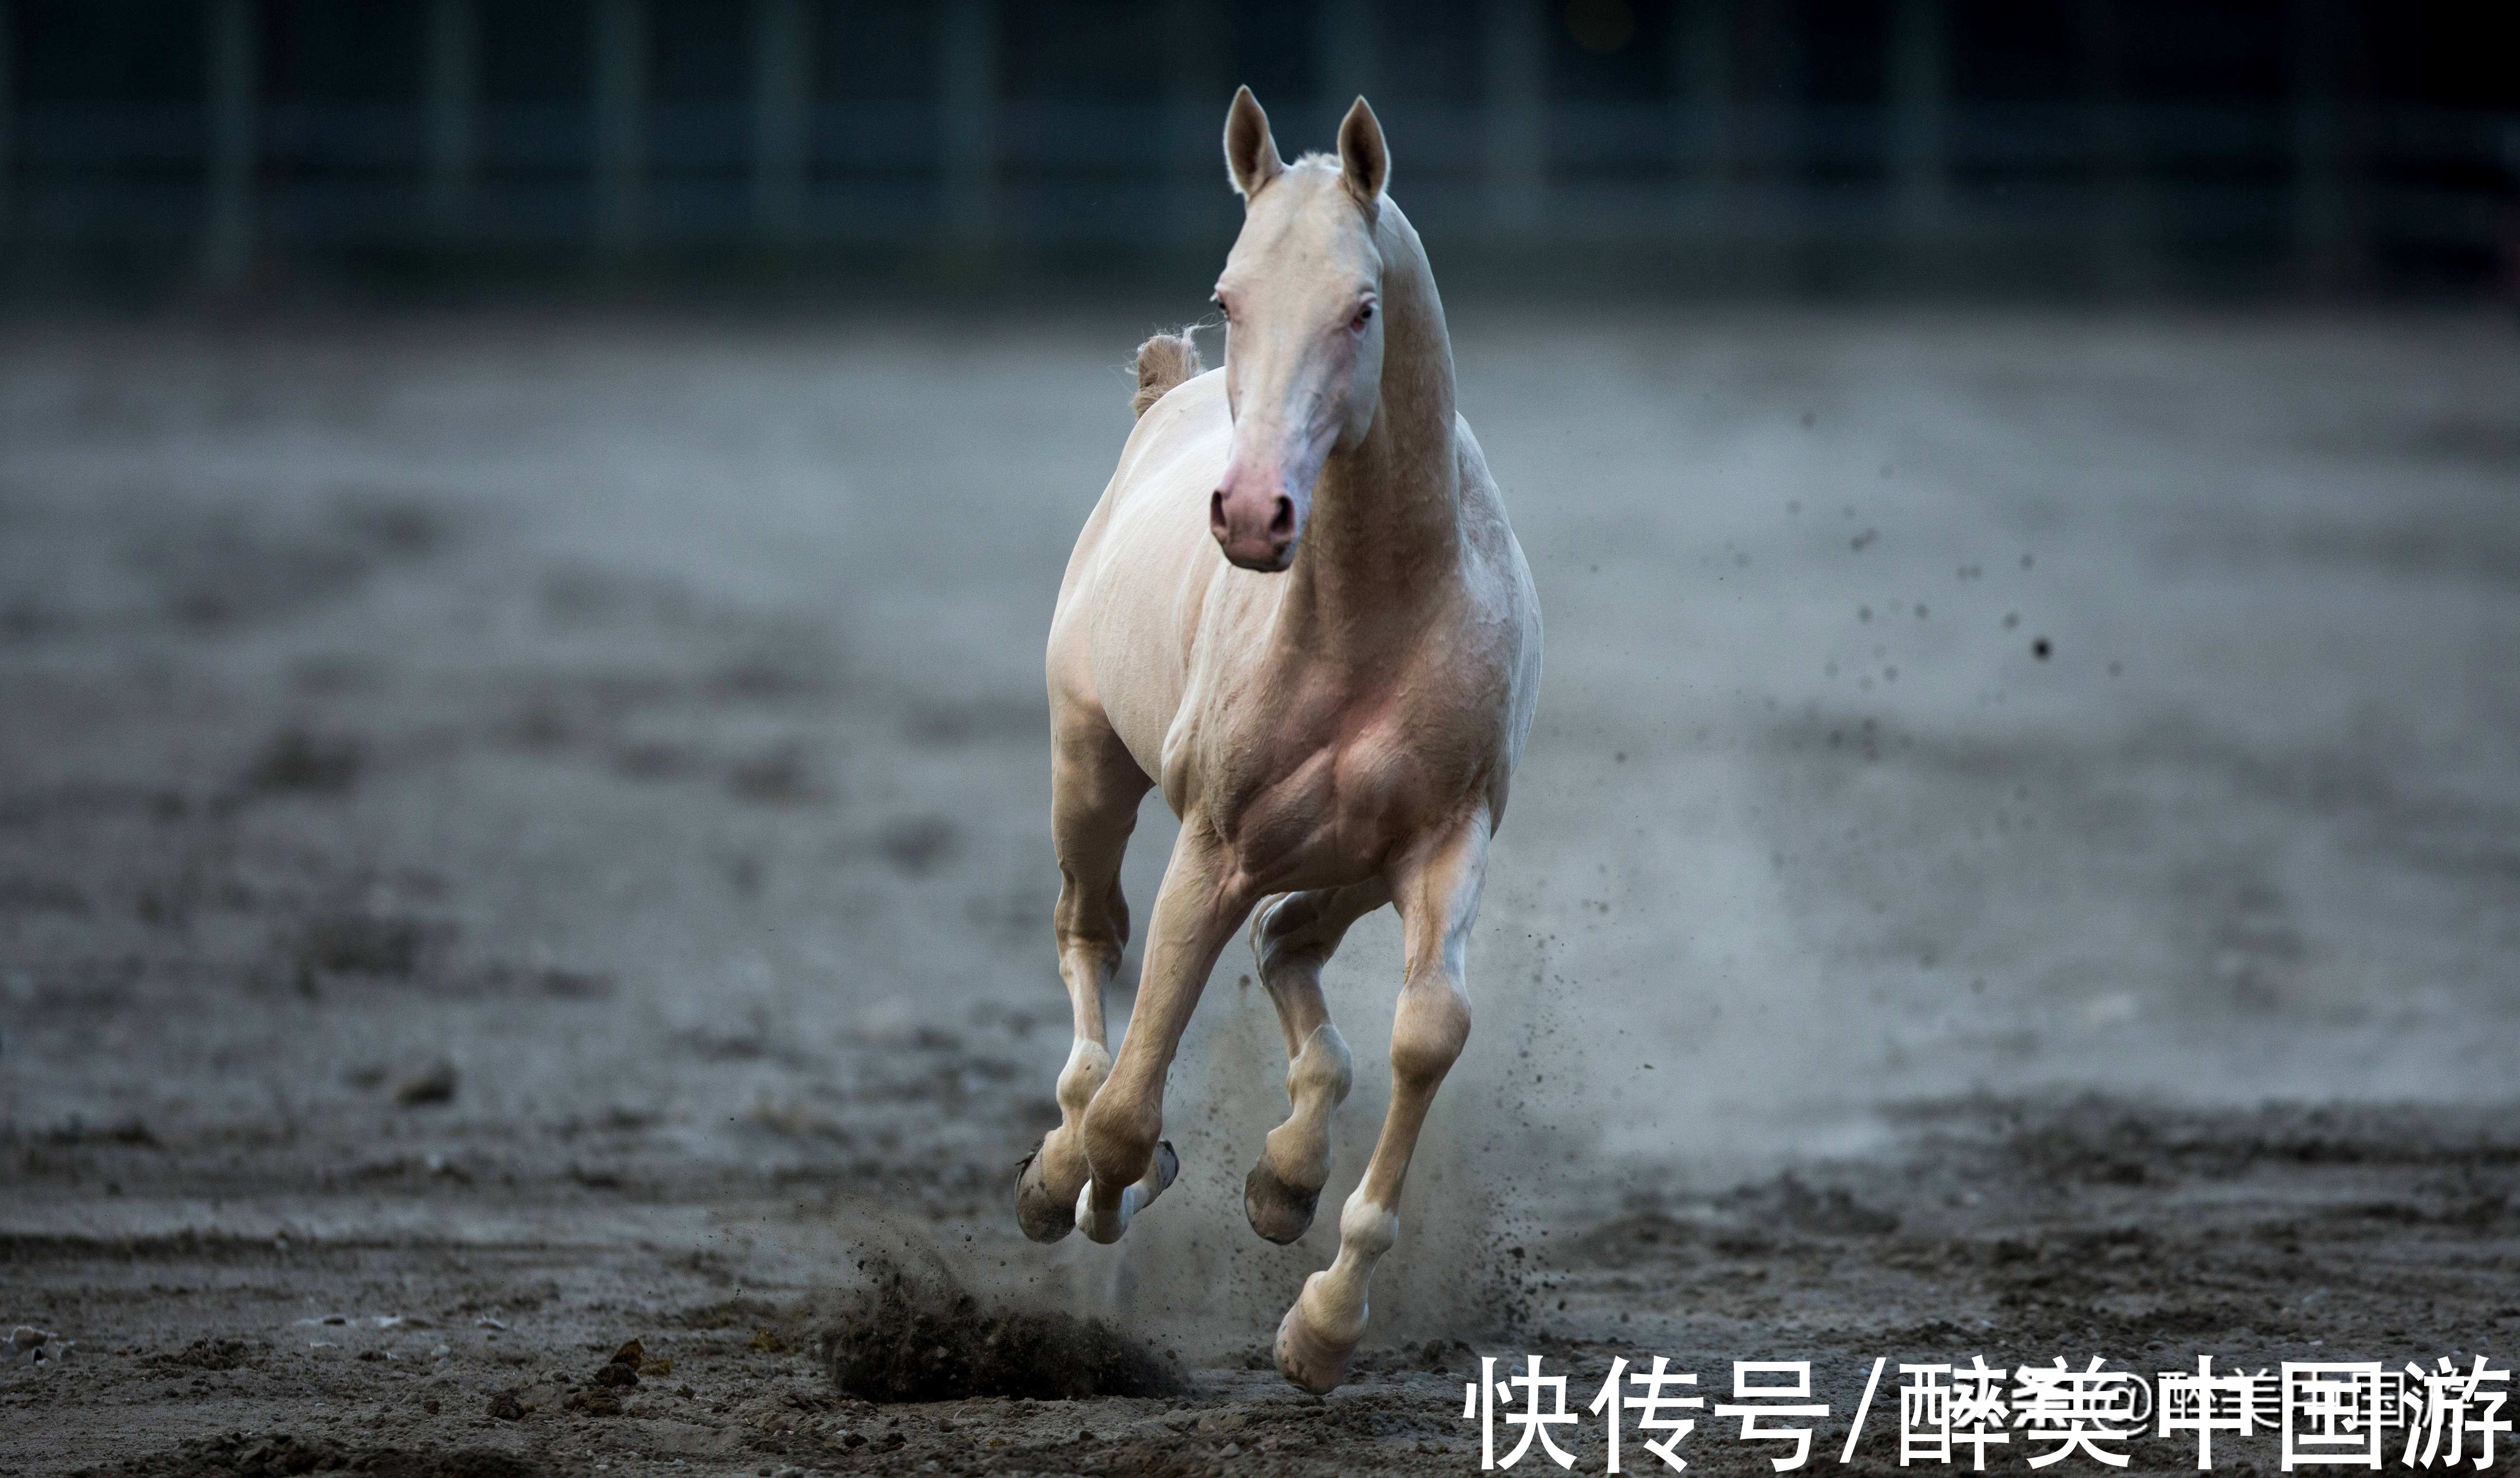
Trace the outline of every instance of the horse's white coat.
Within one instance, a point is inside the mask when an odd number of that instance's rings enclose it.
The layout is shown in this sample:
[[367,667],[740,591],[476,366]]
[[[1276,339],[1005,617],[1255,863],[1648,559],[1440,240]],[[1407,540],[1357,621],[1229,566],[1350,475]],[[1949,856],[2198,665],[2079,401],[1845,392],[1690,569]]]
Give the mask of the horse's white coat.
[[[1246,1184],[1246,1213],[1263,1236],[1289,1242],[1306,1228],[1328,1170],[1328,1119],[1352,1082],[1349,1054],[1323,1004],[1319,973],[1350,922],[1388,902],[1402,915],[1406,960],[1391,1047],[1394,1093],[1371,1164],[1340,1215],[1340,1251],[1285,1314],[1276,1346],[1282,1373],[1310,1391],[1335,1387],[1366,1325],[1370,1273],[1397,1238],[1397,1201],[1419,1129],[1470,1025],[1462,955],[1494,831],[1532,719],[1541,658],[1541,621],[1529,572],[1476,443],[1454,410],[1454,376],[1442,306],[1416,233],[1383,190],[1389,163],[1378,122],[1361,98],[1341,125],[1339,157],[1284,163],[1247,88],[1229,112],[1225,153],[1247,218],[1217,288],[1230,327],[1225,367],[1181,382],[1147,407],[1073,552],[1053,621],[1047,667],[1054,725],[1054,825],[1063,882],[1055,924],[1077,1040],[1058,1088],[1061,1118],[1018,1179],[1018,1213],[1028,1234],[1053,1239],[1076,1225],[1108,1241],[1170,1183],[1176,1162],[1161,1136],[1161,1089],[1184,1028],[1222,948],[1254,909],[1253,949],[1286,1039],[1291,1117],[1272,1134]],[[1154,907],[1136,1012],[1115,1059],[1104,1052],[1101,991],[1118,965],[1129,923],[1117,873],[1140,798],[1157,784],[1184,824]],[[1169,338],[1142,350],[1142,401],[1195,361]]]

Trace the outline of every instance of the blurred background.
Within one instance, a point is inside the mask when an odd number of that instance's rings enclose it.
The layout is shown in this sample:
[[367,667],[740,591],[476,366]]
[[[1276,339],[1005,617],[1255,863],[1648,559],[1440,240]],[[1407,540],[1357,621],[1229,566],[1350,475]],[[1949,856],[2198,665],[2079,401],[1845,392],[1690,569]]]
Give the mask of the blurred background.
[[928,277],[961,287],[1020,271],[1106,274],[1217,254],[1237,220],[1216,157],[1223,100],[1243,81],[1271,108],[1284,148],[1326,147],[1347,99],[1365,93],[1409,151],[1397,190],[1444,262],[1522,281],[1765,295],[1921,290],[2107,295],[2476,293],[2508,273],[2520,155],[2520,21],[2508,7],[2449,0],[1312,0],[1308,3],[1075,0],[0,0],[0,236],[17,288],[241,289],[282,281],[443,287],[521,272],[538,282],[603,273],[715,287],[804,280],[827,291]]
[[[749,1474],[825,1397],[804,1331],[878,1225],[990,1285],[1118,1318],[1274,1412],[1267,1332],[1337,1230],[1278,1249],[1243,1226],[1241,1177],[1285,1103],[1278,1027],[1238,945],[1212,979],[1170,1083],[1183,1180],[1112,1248],[1020,1240],[1011,1170],[1049,1125],[1070,1016],[1055,968],[1043,640],[1067,555],[1130,433],[1131,348],[1200,314],[1238,218],[1218,147],[1232,86],[1253,84],[1290,156],[1369,94],[1445,294],[1461,397],[1533,566],[1548,628],[1541,704],[1470,950],[1477,1026],[1416,1158],[1369,1353],[1522,1327],[1609,1347],[1824,1359],[1839,1380],[1884,1349],[2008,1358],[2419,1359],[2520,1342],[2520,341],[2511,311],[2520,7],[2432,0],[1489,0],[1481,5],[617,0],[0,0],[0,1260],[17,1321],[80,1343],[79,1386],[0,1371],[27,1471],[71,1472],[239,1428],[424,1447],[591,1441]],[[1354,929],[1326,982],[1359,1067],[1325,1204],[1347,1194],[1383,1112],[1399,930],[1386,911]],[[698,1397],[645,1390],[617,1432],[481,1415],[492,1391],[568,1377],[630,1335],[679,1339]],[[1174,829],[1160,797],[1145,806],[1123,880],[1144,920]]]

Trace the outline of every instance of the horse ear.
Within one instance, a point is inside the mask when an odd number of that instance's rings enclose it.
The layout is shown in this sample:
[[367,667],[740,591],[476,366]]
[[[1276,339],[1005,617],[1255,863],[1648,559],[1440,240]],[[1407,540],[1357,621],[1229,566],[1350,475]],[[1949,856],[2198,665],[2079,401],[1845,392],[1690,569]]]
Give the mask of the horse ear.
[[1232,101],[1224,132],[1224,152],[1231,181],[1237,192],[1248,202],[1285,167],[1274,145],[1267,116],[1247,86],[1240,86]]
[[1345,116],[1339,129],[1338,142],[1343,183],[1361,203],[1372,208],[1379,200],[1387,181],[1389,164],[1386,142],[1378,120],[1367,101],[1360,95]]

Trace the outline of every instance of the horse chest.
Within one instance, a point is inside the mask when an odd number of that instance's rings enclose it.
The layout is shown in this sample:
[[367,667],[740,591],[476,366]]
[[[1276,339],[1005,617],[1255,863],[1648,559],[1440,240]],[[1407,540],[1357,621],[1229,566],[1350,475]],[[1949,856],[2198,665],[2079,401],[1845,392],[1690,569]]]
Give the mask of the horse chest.
[[1243,872],[1275,888],[1341,885],[1375,873],[1394,847],[1454,807],[1461,794],[1475,786],[1481,767],[1472,745],[1458,741],[1448,716],[1418,713],[1414,704],[1393,701],[1368,713],[1347,709],[1307,722],[1285,710],[1249,709],[1237,716],[1263,722],[1214,737],[1200,789],[1208,819],[1233,851]]

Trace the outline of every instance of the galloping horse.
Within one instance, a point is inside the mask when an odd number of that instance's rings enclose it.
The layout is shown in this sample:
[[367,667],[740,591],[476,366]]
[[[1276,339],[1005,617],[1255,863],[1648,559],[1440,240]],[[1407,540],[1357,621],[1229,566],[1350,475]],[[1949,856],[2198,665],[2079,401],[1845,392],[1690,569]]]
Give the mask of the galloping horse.
[[[1542,630],[1532,579],[1477,443],[1455,410],[1455,376],[1444,314],[1419,238],[1385,190],[1389,158],[1377,117],[1360,97],[1340,124],[1337,155],[1284,162],[1247,87],[1235,95],[1224,131],[1225,161],[1247,213],[1214,294],[1229,329],[1224,368],[1203,374],[1188,339],[1160,335],[1140,349],[1140,418],[1067,564],[1048,640],[1056,842],[1062,879],[1054,927],[1076,1038],[1056,1089],[1061,1120],[1018,1172],[1016,1213],[1027,1235],[1048,1242],[1075,1228],[1107,1244],[1174,1180],[1179,1160],[1162,1135],[1162,1091],[1183,1031],[1221,951],[1247,916],[1258,968],[1285,1035],[1291,1109],[1247,1176],[1245,1213],[1259,1235],[1283,1244],[1303,1234],[1328,1174],[1329,1117],[1351,1088],[1351,1055],[1326,1010],[1320,972],[1353,921],[1389,902],[1403,919],[1406,964],[1392,1036],[1393,1096],[1372,1161],[1341,1213],[1336,1260],[1309,1277],[1276,1336],[1281,1372],[1314,1393],[1335,1388],[1366,1326],[1371,1270],[1395,1241],[1402,1183],[1430,1103],[1470,1030],[1463,958],[1494,832],[1534,714]],[[1101,992],[1120,964],[1129,922],[1118,874],[1140,800],[1157,783],[1183,824],[1155,902],[1136,1007],[1116,1059],[1105,1047]]]

